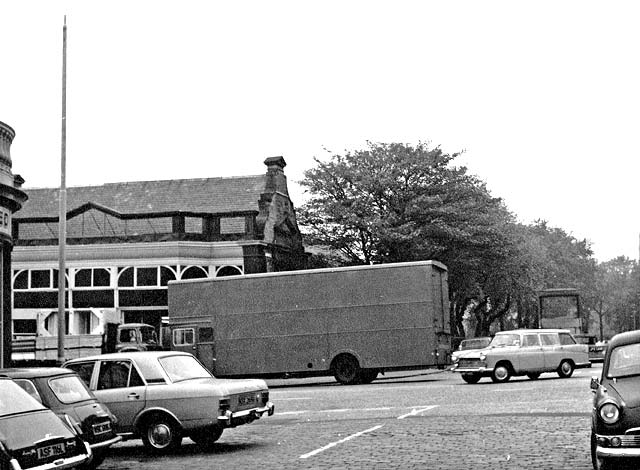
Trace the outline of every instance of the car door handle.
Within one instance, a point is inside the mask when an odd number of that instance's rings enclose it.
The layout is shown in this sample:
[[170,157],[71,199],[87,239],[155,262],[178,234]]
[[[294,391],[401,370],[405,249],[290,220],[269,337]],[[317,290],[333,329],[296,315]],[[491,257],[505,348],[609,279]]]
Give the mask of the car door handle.
[[140,398],[139,394],[135,393],[131,393],[126,397],[130,400],[136,400]]

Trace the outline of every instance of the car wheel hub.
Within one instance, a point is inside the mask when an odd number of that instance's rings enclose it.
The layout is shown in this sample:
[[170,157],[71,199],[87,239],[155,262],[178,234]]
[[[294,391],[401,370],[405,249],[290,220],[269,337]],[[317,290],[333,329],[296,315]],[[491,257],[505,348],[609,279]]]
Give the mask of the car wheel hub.
[[496,378],[497,378],[500,380],[502,380],[506,378],[507,374],[508,373],[506,368],[504,367],[500,367],[496,369],[495,374]]
[[161,423],[153,426],[149,429],[149,441],[156,447],[160,448],[165,447],[170,444],[171,440],[171,430],[165,423]]

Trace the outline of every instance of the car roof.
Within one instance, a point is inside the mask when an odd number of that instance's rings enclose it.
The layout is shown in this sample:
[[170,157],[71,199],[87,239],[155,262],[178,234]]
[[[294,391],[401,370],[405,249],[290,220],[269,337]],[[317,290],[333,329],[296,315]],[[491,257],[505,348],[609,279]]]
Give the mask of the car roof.
[[7,376],[13,379],[16,378],[25,378],[48,377],[63,375],[75,375],[76,373],[69,369],[57,367],[37,367],[33,368],[10,368],[0,369],[0,374]]
[[521,329],[511,330],[498,332],[495,334],[508,334],[506,333],[512,334],[535,333],[570,333],[570,330],[566,329],[548,328],[542,328],[540,329]]
[[144,360],[150,360],[155,358],[180,355],[187,356],[193,356],[192,354],[180,351],[132,351],[130,352],[123,352],[111,353],[89,356],[69,360],[67,363],[74,362],[78,362],[90,360],[108,359],[138,358]]
[[610,340],[608,344],[611,349],[613,349],[618,346],[627,344],[631,344],[640,342],[640,330],[633,330],[635,331],[630,331],[622,333],[616,335]]

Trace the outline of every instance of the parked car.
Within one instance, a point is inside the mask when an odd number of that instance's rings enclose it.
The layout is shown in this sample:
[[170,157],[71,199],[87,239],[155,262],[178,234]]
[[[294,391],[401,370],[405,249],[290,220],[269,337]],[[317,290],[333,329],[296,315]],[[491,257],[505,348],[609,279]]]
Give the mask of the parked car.
[[203,446],[210,446],[219,439],[224,429],[250,423],[266,414],[272,415],[275,407],[269,400],[269,391],[265,381],[256,379],[216,379],[192,354],[175,351],[142,351],[144,352],[115,353],[70,360],[63,365],[77,372],[101,402],[105,403],[117,418],[116,431],[126,438],[141,438],[148,451],[155,453],[164,453],[179,446],[184,435]]
[[64,422],[52,411],[45,407],[27,393],[11,379],[5,376],[0,376],[0,468],[13,470],[28,469],[61,469],[76,468],[91,461],[92,454],[89,445],[81,439],[77,430],[69,423]]
[[607,347],[606,342],[598,341],[596,336],[592,335],[584,334],[575,334],[574,336],[579,343],[588,345],[589,355],[589,360],[592,362],[598,362],[603,361],[606,351]]
[[452,362],[456,362],[459,357],[466,355],[471,351],[475,351],[477,350],[486,348],[490,343],[493,337],[476,337],[462,340],[459,345],[457,350],[452,353]]
[[522,329],[500,332],[496,334],[487,348],[471,352],[459,358],[452,366],[453,371],[461,373],[463,380],[468,383],[475,384],[483,377],[490,377],[495,383],[506,382],[513,376],[527,376],[532,380],[537,379],[541,373],[550,372],[556,372],[562,378],[567,378],[571,376],[575,368],[591,367],[588,357],[588,347],[577,342],[568,330],[556,329]]
[[635,469],[640,463],[640,330],[617,334],[610,340],[600,376],[591,378],[591,389],[594,393],[592,413],[591,453],[594,470],[614,467],[615,460],[621,458],[632,458],[636,460]]
[[104,404],[100,403],[86,385],[75,372],[69,369],[50,367],[31,368],[0,369],[0,374],[7,376],[38,401],[56,413],[61,419],[79,424],[82,439],[89,443],[93,454],[93,458],[89,467],[94,469],[102,463],[110,446],[123,439],[115,433],[115,417]]

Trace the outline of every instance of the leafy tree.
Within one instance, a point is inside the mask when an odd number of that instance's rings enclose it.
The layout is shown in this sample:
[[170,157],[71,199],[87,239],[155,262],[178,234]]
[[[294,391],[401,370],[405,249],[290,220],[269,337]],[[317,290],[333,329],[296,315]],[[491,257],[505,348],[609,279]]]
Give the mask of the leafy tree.
[[511,295],[503,285],[514,271],[508,265],[514,248],[509,236],[513,218],[500,199],[492,197],[482,181],[467,173],[466,168],[453,166],[453,161],[460,154],[446,154],[439,147],[431,148],[427,143],[419,143],[415,146],[395,143],[369,143],[367,149],[333,156],[326,163],[316,159],[316,168],[306,171],[302,184],[310,195],[309,201],[300,209],[299,222],[304,229],[307,242],[313,245],[322,245],[342,254],[346,264],[364,264],[432,259],[443,261],[449,268],[454,331],[463,336],[462,318],[467,307],[476,299],[475,315],[479,324],[478,331],[485,331],[491,323],[510,309]]
[[588,305],[592,305],[595,265],[589,243],[578,240],[561,229],[549,227],[543,220],[531,225],[518,224],[501,199],[492,196],[482,181],[454,163],[459,154],[448,154],[423,142],[416,145],[367,142],[367,149],[331,155],[327,161],[316,160],[316,167],[306,172],[302,183],[310,197],[299,213],[299,223],[305,235],[306,244],[325,247],[327,252],[340,255],[321,259],[336,264],[367,264],[432,259],[441,261],[448,267],[452,330],[455,336],[466,336],[465,320],[471,317],[471,326],[476,336],[486,336],[497,321],[501,327],[537,327],[537,292],[548,287],[576,287],[586,295]]
[[596,292],[594,305],[591,310],[595,315],[600,339],[604,338],[610,331],[620,332],[638,328],[637,307],[637,288],[638,284],[637,273],[637,263],[625,256],[620,256],[598,265],[596,277]]

